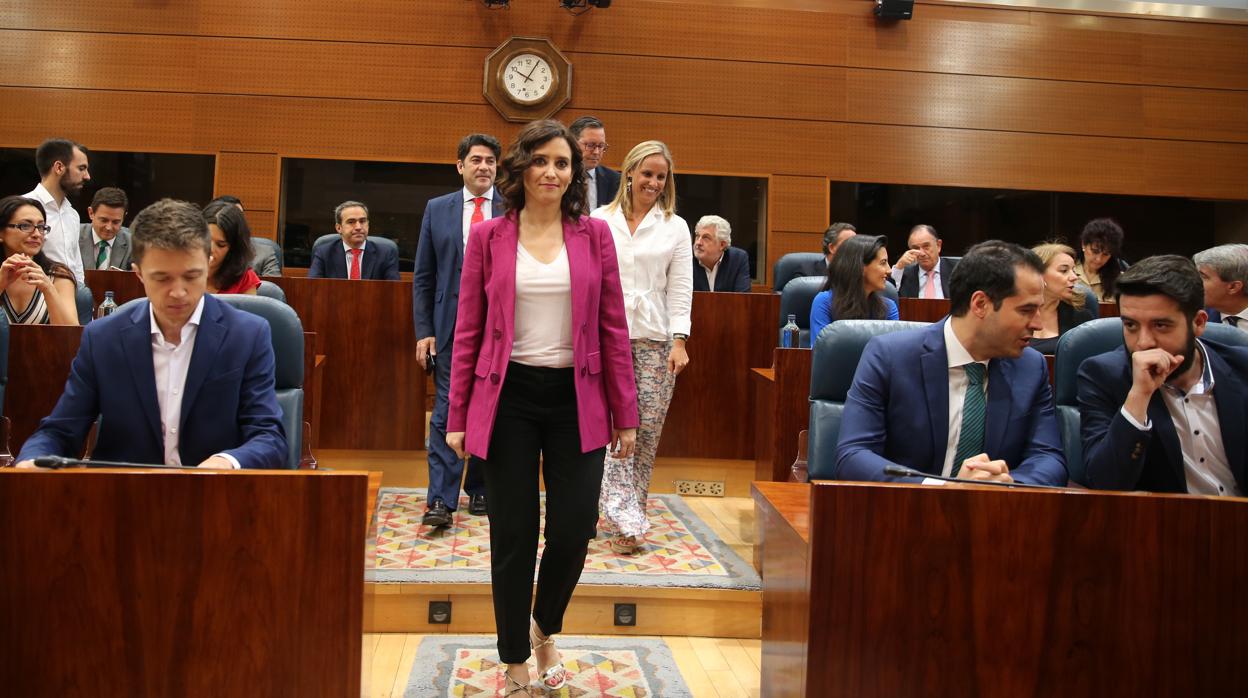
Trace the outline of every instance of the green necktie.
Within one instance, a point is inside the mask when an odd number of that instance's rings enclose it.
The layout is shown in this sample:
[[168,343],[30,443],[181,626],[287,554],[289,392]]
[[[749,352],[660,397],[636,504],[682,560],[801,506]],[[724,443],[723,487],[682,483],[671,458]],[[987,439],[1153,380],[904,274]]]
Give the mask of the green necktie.
[[986,409],[986,401],[984,389],[985,365],[975,362],[964,366],[968,382],[963,404],[961,429],[950,476],[957,477],[962,462],[983,452]]
[[95,267],[96,269],[100,269],[106,260],[108,253],[108,248],[109,246],[107,241],[101,241],[99,244],[99,249],[96,260]]

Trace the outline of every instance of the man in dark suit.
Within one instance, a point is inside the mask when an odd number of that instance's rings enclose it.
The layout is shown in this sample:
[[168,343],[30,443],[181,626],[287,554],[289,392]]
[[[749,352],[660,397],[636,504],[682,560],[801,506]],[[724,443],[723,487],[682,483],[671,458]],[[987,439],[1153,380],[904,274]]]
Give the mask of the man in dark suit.
[[89,223],[80,225],[79,247],[84,268],[89,270],[114,268],[126,271],[131,271],[131,230],[122,226],[128,206],[128,198],[123,190],[113,187],[105,187],[96,192],[88,209]]
[[821,243],[821,252],[824,257],[808,265],[803,265],[798,271],[797,276],[826,276],[828,266],[835,255],[837,249],[844,241],[857,234],[856,228],[853,224],[845,222],[835,222],[825,230]]
[[1248,244],[1235,243],[1216,246],[1198,253],[1193,258],[1201,277],[1204,287],[1206,311],[1209,315],[1209,322],[1229,325],[1248,333]]
[[262,318],[236,310],[206,293],[210,236],[197,206],[165,198],[143,210],[133,222],[134,265],[149,301],[127,311],[94,321],[86,327],[64,391],[55,408],[23,446],[18,458],[22,467],[41,456],[77,456],[93,423],[99,418],[100,426],[93,457],[103,460],[227,469],[284,467],[287,457],[287,442],[275,393],[274,356],[269,325]]
[[899,258],[892,271],[892,280],[898,287],[898,296],[909,298],[942,299],[949,298],[949,281],[957,262],[940,257],[942,242],[933,226],[922,224],[913,227],[908,238],[908,250]]
[[397,247],[382,246],[368,239],[369,233],[368,209],[364,204],[356,201],[345,201],[335,208],[335,229],[341,237],[341,241],[331,239],[316,246],[307,278],[325,278],[399,281]]
[[748,256],[745,251],[731,246],[731,225],[720,216],[708,215],[701,218],[695,226],[694,241],[693,281],[695,291],[737,292],[741,293],[750,292],[751,279]]
[[571,123],[569,129],[580,145],[586,177],[587,193],[587,213],[609,203],[616,197],[620,184],[620,174],[600,164],[602,159],[609,147],[607,142],[603,123],[594,116],[582,116]]
[[1207,325],[1202,281],[1195,265],[1184,257],[1169,255],[1146,258],[1128,269],[1116,281],[1125,347],[1084,360],[1079,370],[1078,391],[1087,486],[1091,488],[1238,496],[1248,493],[1248,453],[1245,434],[1248,429],[1248,348],[1228,346],[1200,339]]
[[950,280],[951,316],[926,328],[877,336],[868,342],[858,366],[844,409],[837,452],[837,478],[848,480],[896,480],[883,472],[886,465],[897,464],[927,473],[966,479],[1053,485],[1066,485],[1067,474],[1044,356],[1027,346],[1033,332],[1041,327],[1038,310],[1043,302],[1043,264],[1035,253],[1011,243],[989,241],[972,247]]
[[[423,217],[413,277],[413,307],[418,360],[425,369],[432,361],[436,387],[435,405],[431,415],[428,447],[429,481],[426,510],[422,520],[425,525],[444,526],[450,523],[459,500],[460,484],[464,474],[464,463],[445,442],[452,349],[464,251],[471,225],[503,214],[503,201],[493,187],[502,146],[496,138],[483,134],[470,134],[460,141],[456,166],[464,182],[464,188],[428,201]],[[463,487],[469,496],[469,513],[483,516],[487,509],[484,477],[479,466],[470,463]]]

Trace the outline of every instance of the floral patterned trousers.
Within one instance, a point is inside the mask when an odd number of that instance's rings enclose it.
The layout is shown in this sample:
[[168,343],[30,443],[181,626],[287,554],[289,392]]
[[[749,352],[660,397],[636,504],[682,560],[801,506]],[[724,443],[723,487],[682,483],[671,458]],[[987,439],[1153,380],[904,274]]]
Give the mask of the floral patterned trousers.
[[646,503],[655,459],[663,425],[675,386],[676,377],[668,372],[667,364],[672,345],[670,341],[641,340],[636,338],[631,344],[638,397],[639,425],[634,456],[626,459],[612,458],[608,449],[601,489],[599,508],[607,528],[626,536],[641,536],[649,529],[646,513]]

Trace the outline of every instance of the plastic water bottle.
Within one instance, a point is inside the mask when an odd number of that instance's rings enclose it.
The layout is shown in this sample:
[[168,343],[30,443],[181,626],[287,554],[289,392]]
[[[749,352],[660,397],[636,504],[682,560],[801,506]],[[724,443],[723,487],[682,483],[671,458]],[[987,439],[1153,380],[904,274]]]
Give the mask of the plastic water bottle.
[[796,322],[796,314],[789,314],[787,318],[787,323],[782,329],[782,348],[799,348],[799,334],[800,330]]
[[117,305],[114,299],[114,291],[105,291],[105,298],[98,308],[96,316],[97,318],[102,318],[110,315],[117,310]]

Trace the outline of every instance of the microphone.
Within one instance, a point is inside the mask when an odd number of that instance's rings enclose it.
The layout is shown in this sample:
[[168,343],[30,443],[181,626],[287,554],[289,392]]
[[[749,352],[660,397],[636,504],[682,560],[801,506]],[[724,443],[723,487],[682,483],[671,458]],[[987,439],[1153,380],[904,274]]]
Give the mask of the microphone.
[[895,477],[908,477],[929,478],[959,484],[985,485],[1012,488],[1020,488],[1050,490],[1062,490],[1067,488],[1059,486],[1050,486],[1012,482],[1008,483],[995,481],[971,480],[929,474],[907,467],[894,464],[888,464],[883,467],[884,474]]
[[33,459],[33,463],[39,468],[58,469],[66,467],[105,468],[127,468],[184,470],[182,466],[159,464],[144,464],[95,460],[85,460],[75,459],[58,456],[41,456]]

